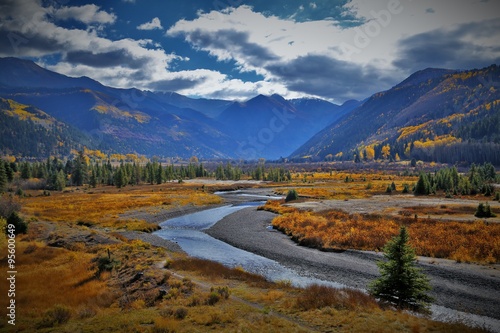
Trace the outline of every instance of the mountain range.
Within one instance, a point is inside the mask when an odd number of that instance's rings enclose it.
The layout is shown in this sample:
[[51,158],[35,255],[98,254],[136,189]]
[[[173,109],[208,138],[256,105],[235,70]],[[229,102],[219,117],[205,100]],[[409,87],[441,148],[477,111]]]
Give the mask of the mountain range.
[[[98,149],[108,152],[131,153],[187,158],[194,156],[207,159],[230,158],[248,159],[264,157],[272,159],[289,154],[323,128],[356,106],[356,102],[351,102],[342,107],[322,100],[298,100],[288,101],[277,95],[269,96],[260,95],[243,103],[223,100],[195,99],[173,93],[162,93],[132,89],[118,89],[105,86],[87,77],[72,78],[44,69],[31,61],[14,58],[1,58],[0,63],[0,96],[2,100],[2,142],[0,149],[5,154],[26,155],[37,157],[66,153],[69,144],[80,150],[84,145],[90,149]],[[52,125],[42,126],[26,117],[21,117],[12,105],[16,105],[18,110],[23,109],[25,113],[37,109],[72,129],[71,135],[59,138],[59,144],[48,144],[49,140],[37,150],[33,151],[33,146],[41,146],[36,142],[30,142],[30,135],[5,130],[10,127],[9,122],[18,124],[22,119],[49,136]],[[17,141],[25,144],[13,144]]]
[[279,95],[259,95],[244,102],[186,97],[180,94],[108,87],[87,77],[73,78],[44,69],[31,61],[15,58],[0,58],[0,153],[28,157],[43,158],[53,155],[67,156],[72,149],[97,149],[107,153],[134,153],[143,155],[187,158],[194,156],[204,159],[275,159],[286,157],[299,161],[322,160],[357,160],[414,158],[445,162],[493,160],[500,162],[500,131],[499,92],[500,68],[495,65],[482,69],[459,71],[440,69],[428,69],[417,72],[389,90],[378,93],[362,101],[348,101],[339,106],[324,100],[308,98],[287,100]]

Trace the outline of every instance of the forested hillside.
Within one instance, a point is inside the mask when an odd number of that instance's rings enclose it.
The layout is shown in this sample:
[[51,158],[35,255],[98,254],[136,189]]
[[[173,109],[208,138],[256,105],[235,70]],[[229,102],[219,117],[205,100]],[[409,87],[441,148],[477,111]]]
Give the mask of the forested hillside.
[[358,161],[378,159],[396,160],[413,158],[428,161],[451,163],[477,163],[490,162],[500,165],[500,69],[496,64],[483,69],[457,72],[429,69],[415,73],[406,80],[389,90],[374,95],[361,106],[348,115],[324,130],[291,155],[295,158],[354,160]]
[[94,143],[91,137],[70,126],[58,121],[41,110],[11,100],[0,98],[0,154],[4,155],[39,156],[66,156],[70,154],[71,149],[78,149],[84,146],[92,148]]

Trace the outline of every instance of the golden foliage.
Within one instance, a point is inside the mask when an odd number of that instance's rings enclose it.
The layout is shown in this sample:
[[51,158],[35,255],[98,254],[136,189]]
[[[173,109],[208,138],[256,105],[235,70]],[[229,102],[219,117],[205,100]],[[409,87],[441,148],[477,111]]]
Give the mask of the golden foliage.
[[221,198],[215,195],[195,190],[181,184],[164,185],[152,187],[147,185],[131,188],[125,191],[111,187],[102,187],[94,192],[75,191],[71,192],[55,193],[49,197],[43,196],[22,198],[23,213],[39,220],[63,222],[89,222],[105,227],[125,228],[131,230],[152,230],[157,226],[143,220],[120,218],[122,214],[143,209],[175,208],[190,204],[197,205],[204,205],[217,204],[221,202]]
[[[298,242],[305,245],[322,248],[341,249],[381,250],[388,241],[398,232],[401,221],[378,216],[374,217],[355,214],[350,215],[344,212],[332,210],[327,212],[317,213],[296,210],[292,212],[287,211],[273,220],[272,225],[284,232]],[[430,220],[422,220],[410,221],[406,220],[411,238],[411,245],[415,248],[417,255],[451,259],[459,261],[485,263],[495,263],[500,262],[500,225],[480,222],[471,223],[463,222],[441,222]],[[280,212],[280,208],[274,207],[274,212]]]

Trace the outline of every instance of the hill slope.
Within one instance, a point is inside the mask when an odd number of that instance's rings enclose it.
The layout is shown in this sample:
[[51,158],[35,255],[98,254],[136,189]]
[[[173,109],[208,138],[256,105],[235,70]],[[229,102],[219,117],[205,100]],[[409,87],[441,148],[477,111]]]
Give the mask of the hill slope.
[[356,154],[360,159],[397,158],[414,158],[431,161],[454,163],[459,162],[475,162],[494,161],[500,163],[500,77],[500,68],[495,65],[480,70],[454,71],[435,69],[427,69],[414,74],[388,91],[378,93],[372,96],[356,109],[319,133],[292,154],[292,158],[309,158],[321,160],[327,158],[356,159]]
[[81,149],[85,146],[90,147],[94,147],[93,138],[66,124],[58,121],[53,117],[38,109],[8,99],[0,98],[0,154],[18,155],[25,156],[35,156],[68,155],[72,149]]
[[111,151],[124,153],[131,152],[148,155],[153,155],[189,157],[193,155],[205,158],[231,157],[236,146],[231,138],[219,129],[221,125],[199,112],[191,109],[182,109],[166,103],[157,95],[135,89],[117,89],[104,86],[88,78],[70,78],[44,69],[29,61],[12,58],[2,58],[0,62],[0,96],[37,108],[58,120],[82,131],[95,138],[96,143],[93,148],[102,149],[107,146]]

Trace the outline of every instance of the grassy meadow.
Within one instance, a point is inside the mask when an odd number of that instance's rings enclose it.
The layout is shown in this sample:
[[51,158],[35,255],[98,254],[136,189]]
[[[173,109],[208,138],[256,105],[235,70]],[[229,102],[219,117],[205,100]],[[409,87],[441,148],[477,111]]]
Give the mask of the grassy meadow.
[[[18,199],[22,207],[21,214],[29,223],[28,233],[16,238],[16,297],[17,315],[15,328],[1,320],[0,331],[7,332],[218,332],[484,332],[483,328],[471,328],[459,323],[442,323],[381,306],[372,297],[355,290],[312,286],[305,289],[292,287],[288,281],[272,283],[257,275],[248,273],[239,268],[228,268],[216,263],[193,258],[139,241],[126,239],[119,232],[125,230],[150,232],[157,227],[153,219],[133,217],[150,216],[185,207],[222,204],[221,197],[211,194],[222,186],[190,183],[130,186],[123,188],[100,186],[96,188],[68,187],[64,192],[53,192],[48,196],[39,191],[26,191],[26,196]],[[323,247],[380,250],[388,239],[396,233],[399,223],[407,224],[418,254],[455,259],[459,261],[489,263],[498,262],[500,254],[498,243],[500,228],[498,224],[425,221],[411,217],[357,215],[335,210],[314,212],[291,207],[279,201],[270,201],[263,208],[279,213],[272,224],[303,244]],[[272,187],[278,193],[285,193],[290,188],[297,188],[302,201],[335,199],[348,200],[382,194],[391,182],[413,184],[417,178],[382,174],[316,173],[298,172],[289,183],[266,183],[259,186]],[[6,239],[3,233],[0,237],[0,269],[7,272]],[[0,294],[7,294],[6,284],[1,283]],[[2,296],[0,306],[5,309],[7,300]]]

